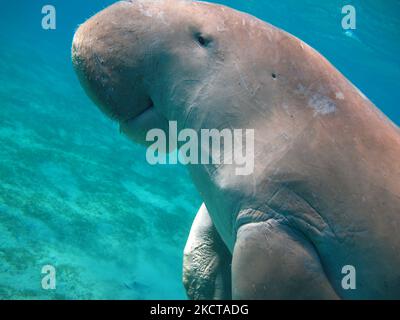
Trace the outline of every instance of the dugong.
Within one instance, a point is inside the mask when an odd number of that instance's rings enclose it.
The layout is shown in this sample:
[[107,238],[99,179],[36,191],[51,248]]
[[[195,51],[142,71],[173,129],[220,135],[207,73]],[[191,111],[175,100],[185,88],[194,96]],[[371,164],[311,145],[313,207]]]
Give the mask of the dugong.
[[189,297],[195,299],[345,299],[400,298],[400,133],[398,128],[318,52],[299,39],[259,19],[221,5],[187,0],[134,0],[115,3],[94,16],[79,27],[73,39],[72,60],[82,85],[88,94],[104,113],[119,122],[122,131],[135,142],[147,144],[146,133],[153,128],[168,130],[168,121],[177,121],[179,129],[254,128],[254,170],[248,175],[235,175],[235,164],[188,164],[190,175],[204,202],[197,213],[184,252],[183,281]]

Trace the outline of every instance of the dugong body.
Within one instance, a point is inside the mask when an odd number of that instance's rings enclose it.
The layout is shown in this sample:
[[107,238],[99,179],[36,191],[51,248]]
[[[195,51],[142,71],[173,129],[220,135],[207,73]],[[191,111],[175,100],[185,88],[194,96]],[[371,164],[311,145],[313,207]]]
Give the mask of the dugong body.
[[[153,127],[167,130],[168,121],[177,121],[179,127],[192,129],[253,128],[255,133],[254,150],[254,171],[248,176],[235,175],[235,164],[188,165],[191,176],[204,201],[195,219],[184,254],[184,283],[190,298],[280,299],[400,298],[400,131],[375,106],[320,54],[297,38],[249,15],[216,4],[178,0],[133,0],[116,3],[90,19],[76,31],[72,51],[74,65],[85,89],[102,110],[120,123],[122,131],[137,142],[146,144],[146,132]],[[350,286],[344,285],[345,270],[355,271]]]

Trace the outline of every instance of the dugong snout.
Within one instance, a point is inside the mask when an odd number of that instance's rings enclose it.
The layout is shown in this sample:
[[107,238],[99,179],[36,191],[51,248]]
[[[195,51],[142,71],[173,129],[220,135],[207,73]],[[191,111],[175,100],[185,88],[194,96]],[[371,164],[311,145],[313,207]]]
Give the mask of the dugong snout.
[[138,25],[144,26],[140,19],[141,14],[136,15],[136,8],[131,2],[121,1],[109,7],[92,17],[79,27],[74,36],[72,46],[72,60],[74,68],[83,87],[89,96],[105,114],[121,122],[134,118],[153,105],[145,83],[146,63],[145,33],[138,29]]

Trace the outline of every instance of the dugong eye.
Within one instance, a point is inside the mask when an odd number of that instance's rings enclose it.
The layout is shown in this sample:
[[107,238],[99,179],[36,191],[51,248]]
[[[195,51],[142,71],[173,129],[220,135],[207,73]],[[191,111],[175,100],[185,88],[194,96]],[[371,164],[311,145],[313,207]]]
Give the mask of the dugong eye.
[[210,44],[211,40],[212,39],[207,38],[201,34],[197,33],[199,34],[196,34],[196,40],[202,47],[206,47]]

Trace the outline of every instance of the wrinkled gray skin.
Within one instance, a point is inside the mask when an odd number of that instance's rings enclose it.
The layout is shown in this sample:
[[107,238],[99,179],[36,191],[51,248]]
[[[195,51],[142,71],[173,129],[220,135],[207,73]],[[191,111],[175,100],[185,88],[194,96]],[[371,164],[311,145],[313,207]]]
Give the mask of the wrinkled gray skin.
[[[86,91],[104,112],[120,123],[121,130],[133,140],[145,144],[145,133],[152,128],[165,128],[168,120],[178,121],[179,128],[255,128],[255,169],[253,175],[235,176],[235,165],[188,165],[192,178],[204,201],[195,220],[185,249],[183,280],[190,298],[280,299],[400,298],[400,131],[361,93],[321,55],[297,38],[249,15],[215,4],[178,0],[138,1],[115,3],[80,26],[74,38],[72,52],[75,68]],[[343,266],[351,264],[356,268],[356,290],[344,290],[341,285]]]

